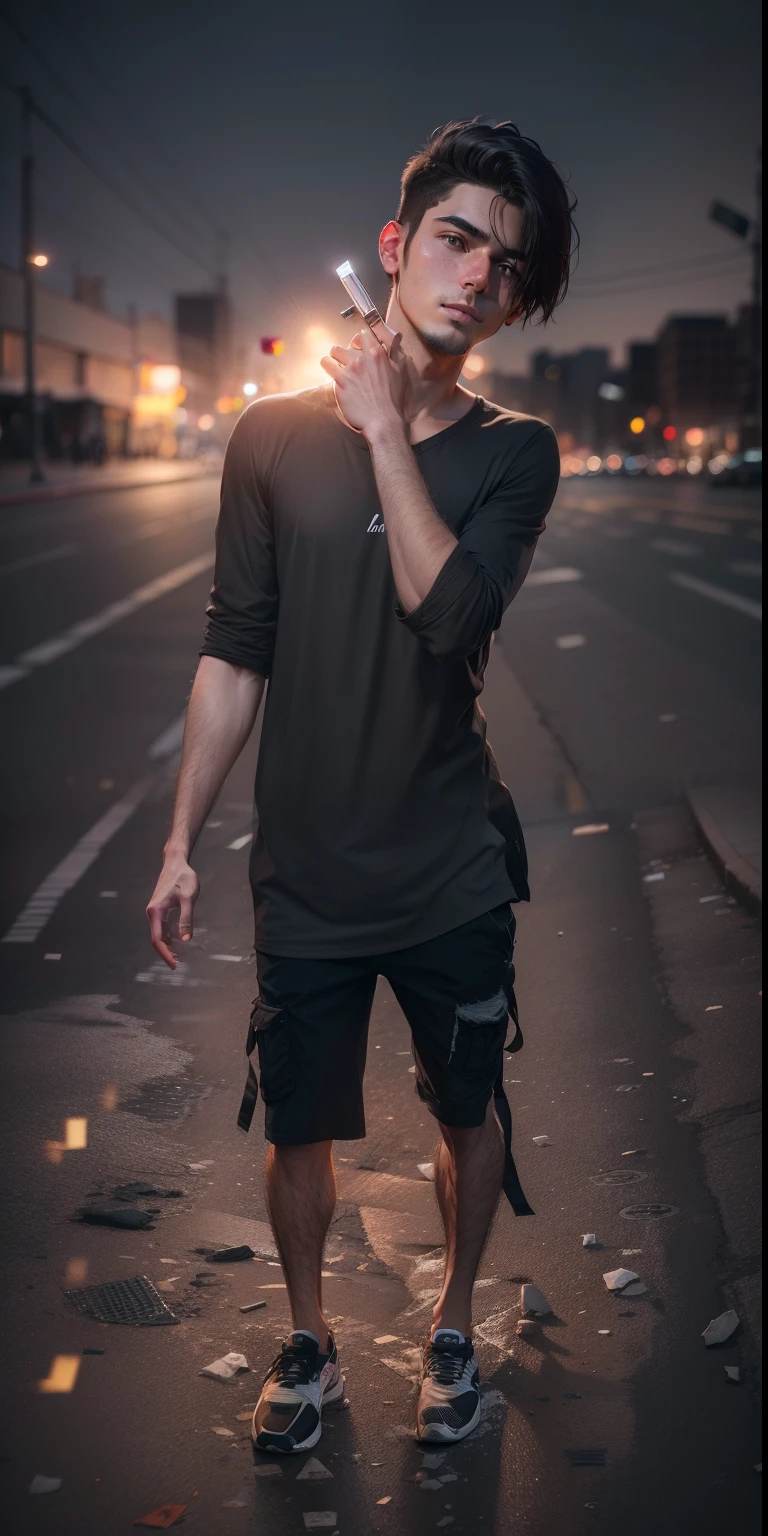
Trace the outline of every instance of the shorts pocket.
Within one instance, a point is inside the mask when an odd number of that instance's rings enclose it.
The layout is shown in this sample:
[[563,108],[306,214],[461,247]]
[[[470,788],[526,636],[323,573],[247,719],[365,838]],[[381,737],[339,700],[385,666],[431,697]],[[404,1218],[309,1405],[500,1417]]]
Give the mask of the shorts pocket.
[[509,1021],[509,1007],[505,989],[501,988],[495,996],[484,1003],[457,1005],[448,1065],[451,1070],[468,1079],[483,1079],[495,1075],[504,1045]]
[[269,1006],[261,998],[257,998],[252,1009],[249,1032],[249,1055],[255,1042],[258,1050],[261,1095],[267,1106],[285,1098],[294,1091],[295,1081],[287,1016],[284,1009]]

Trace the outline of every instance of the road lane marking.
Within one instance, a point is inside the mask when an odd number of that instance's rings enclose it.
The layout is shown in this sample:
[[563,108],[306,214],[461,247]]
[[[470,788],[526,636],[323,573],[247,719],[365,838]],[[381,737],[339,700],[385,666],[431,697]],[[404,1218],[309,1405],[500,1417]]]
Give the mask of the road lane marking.
[[567,634],[555,637],[555,643],[556,647],[562,650],[569,650],[582,647],[587,644],[586,636],[579,634]]
[[686,542],[673,539],[658,538],[650,540],[650,547],[662,553],[675,557],[692,558],[699,557],[704,553],[700,547]]
[[186,718],[186,710],[165,729],[149,747],[147,755],[151,761],[162,760],[172,755],[179,750],[182,744]]
[[[7,943],[34,943],[61,901],[96,860],[107,843],[122,828],[158,781],[158,769],[141,777],[129,790],[124,797],[108,810],[89,831],[84,834],[65,857],[42,882],[0,942]],[[185,720],[183,715],[157,737],[148,750],[148,757],[154,761],[160,761],[173,755],[179,739],[179,726]],[[103,896],[117,896],[116,892],[104,891]]]
[[762,604],[729,590],[691,576],[683,572],[673,572],[668,574],[670,581],[688,590],[732,608],[752,618],[762,621]]
[[228,845],[227,846],[229,850],[238,851],[247,845],[252,839],[253,834],[250,832],[237,838]]
[[583,572],[572,567],[562,566],[552,566],[530,572],[527,577],[525,583],[528,587],[583,581]]
[[687,515],[674,515],[671,519],[672,525],[694,532],[722,536],[729,536],[735,531],[729,523],[706,517],[699,517]]
[[762,562],[753,560],[735,560],[728,563],[728,569],[735,574],[745,577],[758,579],[762,580]]
[[69,543],[44,551],[8,562],[0,566],[0,576],[8,575],[72,555],[78,548],[77,543]]
[[18,657],[15,665],[0,669],[0,687],[30,675],[30,669],[47,664],[70,652],[88,640],[123,619],[132,615],[148,604],[185,584],[214,565],[213,553],[206,553],[182,564],[109,605],[98,613],[73,625],[60,635],[27,650]]
[[147,774],[137,781],[123,798],[110,808],[74,846],[38,887],[11,927],[3,937],[2,942],[31,944],[35,941],[61,901],[96,860],[106,844],[128,820],[154,784],[156,774]]

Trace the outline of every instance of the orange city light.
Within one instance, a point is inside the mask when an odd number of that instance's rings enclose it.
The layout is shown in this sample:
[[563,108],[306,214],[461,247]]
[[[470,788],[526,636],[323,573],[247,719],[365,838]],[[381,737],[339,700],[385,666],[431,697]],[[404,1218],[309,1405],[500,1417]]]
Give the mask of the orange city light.
[[181,371],[179,365],[155,365],[149,367],[148,372],[149,389],[164,393],[178,390],[181,378]]
[[285,347],[285,343],[283,339],[279,337],[261,337],[260,342],[261,350],[265,355],[280,356],[284,353]]
[[699,428],[691,428],[685,434],[685,440],[688,445],[692,447],[699,447],[704,443],[705,434],[703,430]]
[[233,411],[234,403],[232,397],[226,396],[220,396],[215,403],[215,409],[218,414],[229,414]]
[[635,416],[630,422],[630,431],[636,435],[640,435],[645,429],[646,424],[645,419],[641,416]]
[[38,268],[43,268],[47,266],[49,261],[48,256],[42,253],[37,253],[30,256],[29,260],[32,265]]

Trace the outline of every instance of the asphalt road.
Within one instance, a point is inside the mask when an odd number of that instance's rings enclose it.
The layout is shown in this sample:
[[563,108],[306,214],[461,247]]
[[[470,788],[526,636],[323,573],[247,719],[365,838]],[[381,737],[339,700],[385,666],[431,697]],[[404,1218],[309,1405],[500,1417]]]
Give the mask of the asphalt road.
[[[234,1127],[244,1077],[243,1032],[255,984],[246,875],[256,737],[231,776],[202,836],[197,862],[203,882],[196,942],[175,977],[153,962],[142,917],[167,827],[179,722],[192,678],[210,569],[217,484],[212,479],[4,509],[0,523],[2,808],[6,868],[0,922],[3,1001],[4,1347],[0,1489],[10,1533],[117,1536],[162,1503],[187,1504],[182,1526],[205,1536],[253,1530],[279,1536],[314,1528],[303,1516],[323,1511],[344,1536],[425,1531],[636,1536],[757,1530],[759,1493],[757,1152],[759,947],[756,924],[725,892],[696,842],[681,796],[684,783],[753,779],[758,772],[759,516],[752,494],[657,482],[572,481],[563,486],[528,582],[496,637],[485,695],[490,735],[527,827],[534,902],[518,911],[517,972],[526,1046],[506,1067],[519,1164],[535,1220],[500,1211],[481,1271],[475,1329],[485,1385],[482,1428],[417,1482],[423,1458],[410,1437],[415,1349],[423,1338],[441,1256],[432,1191],[416,1167],[431,1157],[432,1127],[413,1094],[407,1029],[384,983],[376,996],[367,1079],[368,1140],[338,1146],[339,1209],[328,1243],[325,1283],[347,1377],[348,1407],[329,1412],[317,1454],[330,1477],[300,1478],[306,1458],[254,1465],[244,1417],[289,1320],[261,1194],[261,1117],[246,1140]],[[181,1321],[162,1329],[109,1327],[79,1316],[61,1291],[146,1273]],[[185,1191],[181,1198],[144,1200],[159,1208],[154,1230],[123,1233],[72,1221],[87,1195],[136,1178]],[[545,1291],[554,1311],[530,1341],[516,1338],[520,1281],[529,1277]],[[200,1367],[233,1348],[253,1367],[229,1386],[199,1377]],[[699,1335],[710,1319],[733,1305],[742,1325],[729,1344],[707,1351]],[[622,1265],[637,1271],[648,1290],[632,1300],[610,1296],[601,1275]],[[259,1258],[219,1269],[195,1250],[246,1240]],[[39,1391],[59,1355],[77,1359],[71,1392]],[[87,1117],[87,1148],[59,1151],[69,1117]],[[63,1479],[59,1491],[32,1497],[26,1490],[36,1473]],[[582,1450],[604,1453],[604,1466],[571,1465]],[[267,1309],[243,1316],[238,1307],[260,1298]],[[730,1384],[723,1366],[740,1366],[741,1384]],[[599,1249],[583,1249],[582,1233],[597,1233]]]

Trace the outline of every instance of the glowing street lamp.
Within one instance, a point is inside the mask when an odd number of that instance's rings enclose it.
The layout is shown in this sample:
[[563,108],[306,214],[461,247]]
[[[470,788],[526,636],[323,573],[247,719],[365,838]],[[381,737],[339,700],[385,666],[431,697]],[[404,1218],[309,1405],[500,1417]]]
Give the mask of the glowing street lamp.
[[635,435],[639,435],[644,432],[646,425],[645,419],[641,416],[636,416],[629,422],[630,431]]
[[42,253],[37,253],[30,256],[29,260],[32,265],[37,268],[44,268],[49,264],[49,260],[48,256]]
[[243,384],[242,389],[242,394],[250,399],[258,393],[258,384],[252,381],[248,381]]

